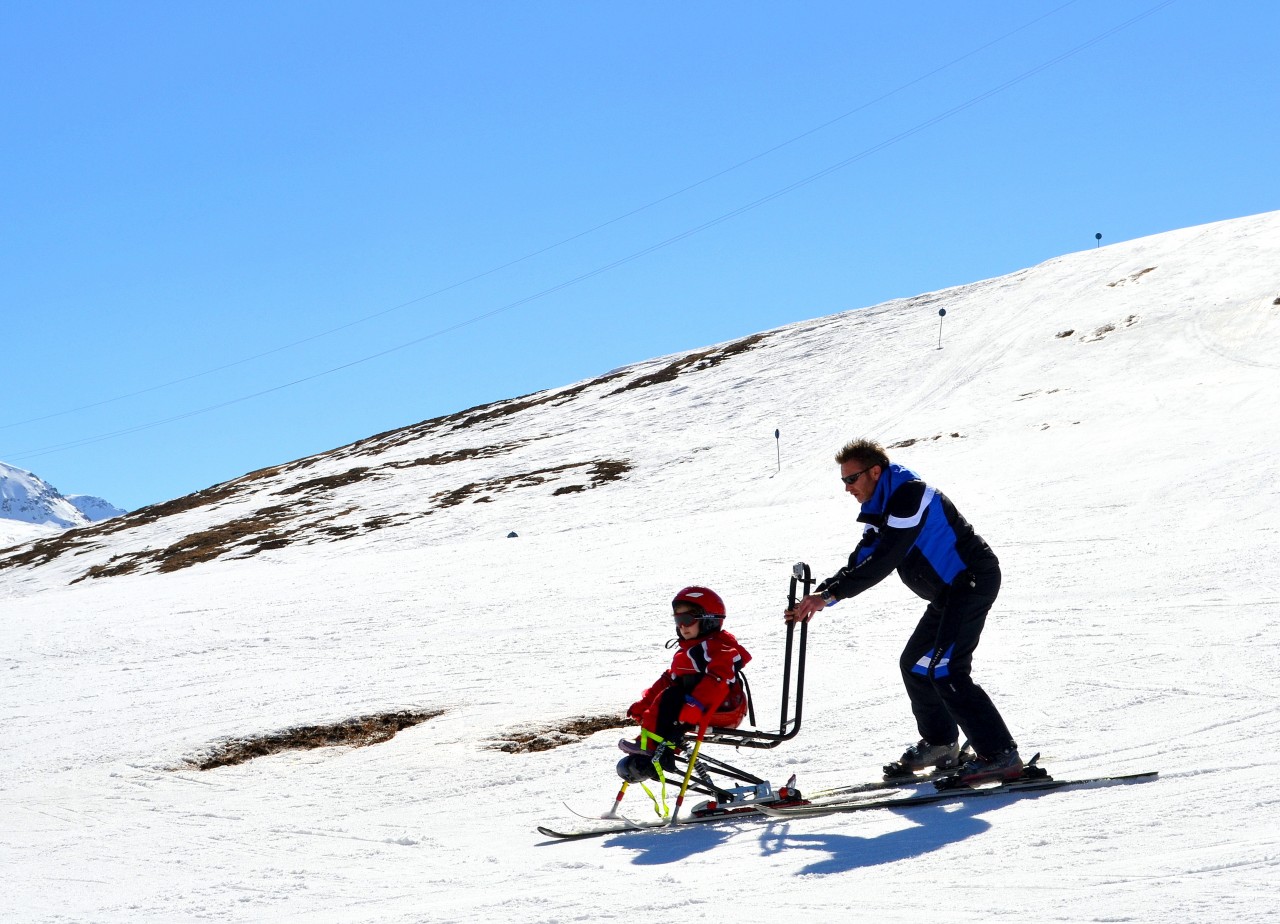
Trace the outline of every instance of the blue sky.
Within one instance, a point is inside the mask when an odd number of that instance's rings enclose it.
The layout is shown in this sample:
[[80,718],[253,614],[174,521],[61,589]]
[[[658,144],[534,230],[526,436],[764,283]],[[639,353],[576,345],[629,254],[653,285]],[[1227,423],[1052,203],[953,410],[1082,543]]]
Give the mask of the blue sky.
[[7,341],[0,353],[0,460],[34,471],[66,493],[97,494],[129,509],[467,406],[569,383],[629,363],[821,315],[1011,272],[1064,253],[1158,232],[1280,208],[1280,11],[1273,4],[1099,0],[967,4],[538,2],[0,3],[0,302]]

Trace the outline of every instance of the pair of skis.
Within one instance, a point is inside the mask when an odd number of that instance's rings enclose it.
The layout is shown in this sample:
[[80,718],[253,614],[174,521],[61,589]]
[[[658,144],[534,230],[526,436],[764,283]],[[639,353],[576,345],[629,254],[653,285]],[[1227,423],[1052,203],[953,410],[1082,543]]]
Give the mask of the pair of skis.
[[1156,771],[1072,779],[1054,779],[1036,765],[1033,757],[1023,775],[1012,781],[976,788],[962,786],[923,790],[920,785],[929,782],[944,783],[950,772],[946,771],[901,780],[897,779],[859,784],[822,791],[805,798],[798,796],[771,801],[711,808],[697,807],[688,816],[644,821],[615,817],[581,825],[558,828],[539,826],[537,830],[547,837],[560,840],[584,839],[609,835],[659,831],[688,825],[751,821],[774,821],[882,809],[899,809],[966,801],[977,798],[1019,795],[1065,789],[1090,789],[1153,781],[1159,776]]

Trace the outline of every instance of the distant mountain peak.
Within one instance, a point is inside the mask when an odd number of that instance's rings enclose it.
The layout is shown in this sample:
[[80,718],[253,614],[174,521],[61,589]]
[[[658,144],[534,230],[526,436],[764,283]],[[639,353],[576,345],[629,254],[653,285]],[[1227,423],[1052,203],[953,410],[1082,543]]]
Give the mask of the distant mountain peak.
[[35,524],[66,528],[84,526],[125,512],[100,498],[82,495],[65,496],[38,476],[28,471],[0,462],[0,518]]
[[65,495],[65,499],[75,507],[92,523],[122,515],[128,511],[113,505],[101,497],[86,495]]

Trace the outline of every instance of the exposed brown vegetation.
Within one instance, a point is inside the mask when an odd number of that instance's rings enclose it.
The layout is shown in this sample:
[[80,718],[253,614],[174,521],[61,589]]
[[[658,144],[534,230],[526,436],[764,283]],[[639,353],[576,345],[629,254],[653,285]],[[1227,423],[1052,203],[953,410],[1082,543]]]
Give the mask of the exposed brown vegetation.
[[159,572],[171,572],[216,559],[237,548],[242,548],[246,557],[271,548],[279,548],[289,544],[288,534],[271,531],[272,527],[280,526],[296,515],[297,509],[282,505],[277,505],[260,509],[249,515],[189,535],[163,549],[150,549],[113,556],[108,562],[93,567],[71,582],[76,583],[87,578],[113,577],[132,572],[145,565],[155,563]]
[[447,452],[437,453],[417,459],[388,463],[384,468],[401,469],[423,466],[443,465],[461,461],[489,458],[510,452],[526,444],[528,441],[523,440],[504,444],[480,447],[473,447]]
[[56,535],[35,541],[24,546],[10,547],[17,550],[0,559],[0,571],[11,568],[34,567],[48,563],[69,552],[82,552],[99,547],[91,541],[94,536],[91,527],[72,529]]
[[619,480],[627,473],[632,470],[631,464],[625,460],[598,460],[591,463],[591,473],[594,487],[605,483]]
[[494,739],[489,748],[511,753],[541,752],[577,742],[590,735],[603,730],[622,728],[634,723],[623,713],[598,716],[573,718],[557,725],[514,730]]
[[144,525],[178,514],[232,499],[244,490],[246,483],[244,478],[222,483],[186,496],[144,507],[130,513],[97,524],[96,531],[102,535],[112,534]]
[[320,477],[292,485],[274,492],[277,495],[285,496],[313,490],[326,491],[345,486],[358,483],[368,478],[376,477],[376,472],[367,466],[358,466],[341,473]]
[[[1105,338],[1108,334],[1112,333],[1118,329],[1117,323],[1108,323],[1094,330],[1092,335],[1084,335],[1080,339],[1085,342],[1095,342]],[[1120,323],[1125,327],[1131,327],[1138,322],[1138,315],[1129,315]]]
[[[595,460],[590,462],[569,463],[469,484],[433,495],[432,499],[437,507],[444,508],[460,504],[474,495],[486,492],[500,493],[510,488],[520,488],[531,487],[546,483],[554,476],[575,469],[589,467],[590,484],[564,486],[554,491],[553,495],[575,493],[620,479],[633,468],[627,460]],[[492,499],[486,496],[477,498],[475,502],[487,502]]]
[[[162,549],[149,549],[116,555],[104,563],[92,567],[72,581],[120,576],[150,565],[164,574],[233,554],[243,559],[310,539],[344,540],[375,530],[403,524],[434,512],[383,514],[369,517],[358,523],[335,522],[359,512],[352,506],[310,522],[298,522],[314,502],[300,499],[288,505],[275,505],[261,508],[248,515],[193,533]],[[464,485],[432,495],[431,500],[437,510],[456,505],[478,494],[474,502],[492,502],[490,494],[544,484],[563,473],[586,468],[587,483],[560,487],[554,494],[576,493],[622,478],[632,467],[626,460],[603,459],[555,466]],[[363,480],[376,470],[361,467],[336,476],[314,479],[305,483],[309,491],[328,490]]]
[[[558,406],[573,400],[587,390],[608,383],[626,374],[622,371],[607,374],[560,391],[544,391],[483,404],[368,437],[315,458],[335,458],[358,453],[369,455],[381,453],[389,449],[420,440],[437,432],[457,431],[501,419],[544,404]],[[438,464],[442,463],[422,460],[420,464]],[[509,445],[514,448],[518,443]]]
[[126,530],[151,523],[166,517],[218,503],[236,496],[242,489],[241,479],[220,484],[180,498],[153,505],[98,523],[76,528],[30,544],[18,552],[0,559],[0,570],[17,567],[40,566],[69,553],[77,554],[101,547],[95,540]]
[[[943,434],[938,434],[931,437],[921,438],[911,438],[899,441],[888,445],[885,449],[892,449],[905,448],[916,444],[920,442],[931,441],[935,441],[943,438]],[[952,438],[963,438],[963,434],[959,432],[953,432],[948,435]]]
[[749,351],[762,343],[769,335],[760,333],[733,342],[721,348],[692,353],[681,358],[656,371],[637,377],[623,386],[609,393],[606,397],[632,390],[672,381],[684,374],[713,368],[733,356]]
[[[0,557],[0,570],[44,565],[69,553],[81,554],[101,547],[101,538],[204,507],[228,501],[257,488],[257,482],[283,477],[325,461],[361,453],[376,454],[444,430],[460,430],[491,422],[543,405],[558,406],[574,400],[585,392],[628,375],[626,369],[592,379],[569,388],[488,403],[368,437],[342,447],[284,464],[261,469],[186,496],[148,506],[103,522],[11,548],[19,550]],[[242,545],[254,535],[253,523],[264,524],[262,511],[188,537],[168,549],[121,554],[93,568],[81,578],[128,573],[151,561],[169,561],[167,571],[220,556],[229,548]],[[525,440],[509,443],[450,451],[376,467],[355,466],[342,473],[312,479],[276,490],[279,497],[324,492],[380,476],[381,471],[491,457],[522,446]],[[693,353],[656,372],[638,378],[610,394],[668,381],[688,372],[711,368],[732,356],[754,348],[768,336],[757,333],[717,349]],[[480,491],[541,483],[563,467],[459,488],[436,496],[438,506],[451,506]],[[591,488],[620,478],[630,467],[630,463],[602,460],[592,464]],[[255,551],[287,545],[290,539],[283,534],[262,534]],[[359,534],[360,526],[330,525],[319,530],[334,539]],[[392,522],[387,518],[372,518],[363,525],[365,529],[381,529]],[[588,485],[566,485],[556,490],[559,495],[587,491]],[[487,502],[491,498],[479,497],[475,502]]]
[[[230,500],[245,492],[251,481],[277,474],[281,471],[280,466],[266,469],[178,498],[140,508],[132,512],[87,526],[75,528],[54,536],[31,543],[18,552],[0,559],[0,569],[43,565],[68,553],[79,554],[102,547],[96,540],[166,518]],[[124,568],[120,573],[132,570],[136,565]]]
[[[621,478],[632,468],[627,461],[605,459],[564,465],[465,485],[432,496],[433,508],[420,512],[371,516],[359,523],[334,522],[355,512],[354,508],[308,523],[299,521],[320,496],[366,480],[384,478],[393,470],[489,458],[514,451],[531,441],[527,439],[434,453],[423,457],[375,465],[357,465],[338,473],[313,478],[275,490],[275,496],[300,498],[287,506],[271,506],[183,537],[168,547],[121,553],[92,567],[73,581],[121,575],[154,565],[158,571],[173,571],[233,553],[246,557],[309,539],[340,540],[418,519],[473,497],[475,503],[492,502],[490,495],[512,488],[537,486],[573,469],[589,468],[585,483],[561,486],[556,494],[578,493]],[[371,456],[394,446],[420,439],[441,428],[463,429],[544,404],[557,405],[572,401],[584,391],[622,377],[626,372],[615,372],[563,390],[496,402],[371,437],[348,446],[285,464],[264,468],[186,496],[148,506],[113,519],[14,547],[0,554],[0,569],[41,566],[68,554],[83,554],[103,548],[107,536],[199,509],[247,496],[262,489],[261,482],[284,477],[323,461],[332,462],[360,451]],[[713,363],[748,346],[745,341],[719,352]]]
[[580,384],[560,392],[542,392],[532,395],[484,406],[453,416],[462,418],[455,424],[455,429],[463,429],[511,415],[545,404],[559,405],[569,402],[585,391],[589,389],[621,377],[625,373],[615,372]]
[[1158,267],[1148,267],[1120,280],[1108,283],[1108,287],[1115,287],[1127,284],[1127,283],[1136,281],[1148,273],[1153,271]]
[[239,764],[255,758],[289,750],[302,750],[334,746],[361,747],[388,741],[400,731],[441,715],[444,709],[411,711],[405,710],[359,717],[328,725],[299,726],[280,732],[219,742],[207,755],[188,759],[188,765],[203,770]]

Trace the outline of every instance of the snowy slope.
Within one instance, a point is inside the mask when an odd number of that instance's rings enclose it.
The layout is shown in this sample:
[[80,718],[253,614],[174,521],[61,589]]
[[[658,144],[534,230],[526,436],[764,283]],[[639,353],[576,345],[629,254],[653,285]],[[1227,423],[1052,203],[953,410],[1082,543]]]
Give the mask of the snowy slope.
[[16,545],[44,538],[51,538],[61,531],[63,527],[46,524],[29,523],[25,521],[0,517],[0,550]]
[[[738,921],[919,920],[922,903],[972,921],[1270,921],[1280,910],[1280,840],[1272,791],[1280,669],[1277,386],[1280,382],[1280,213],[1270,213],[1065,256],[1010,276],[793,325],[745,341],[655,360],[585,383],[427,422],[0,554],[0,724],[7,754],[0,766],[0,918],[16,920],[552,921],[731,916]],[[777,699],[783,626],[779,615],[791,562],[806,559],[822,577],[840,565],[860,532],[830,455],[853,435],[872,435],[950,495],[1002,558],[1006,580],[974,667],[1024,747],[1060,775],[1161,770],[1157,784],[960,807],[728,826],[592,842],[544,844],[534,825],[606,808],[615,790],[616,728],[531,754],[501,750],[502,741],[619,711],[667,664],[668,598],[680,585],[704,581],[726,596],[732,629],[756,656],[751,682],[761,703]],[[915,736],[895,659],[922,606],[893,579],[813,622],[803,734],[775,751],[719,754],[778,781],[795,772],[803,789],[865,778]],[[203,772],[187,764],[229,739],[399,710],[444,711],[376,746],[289,751]]]

